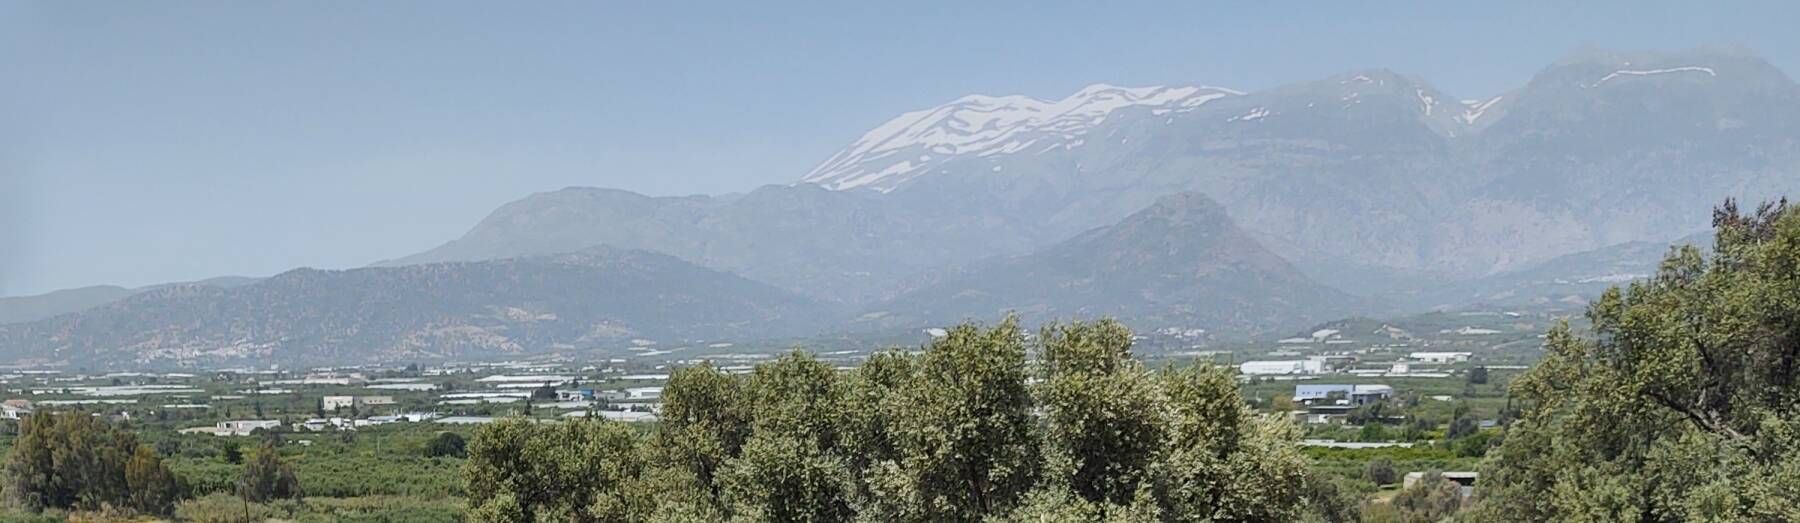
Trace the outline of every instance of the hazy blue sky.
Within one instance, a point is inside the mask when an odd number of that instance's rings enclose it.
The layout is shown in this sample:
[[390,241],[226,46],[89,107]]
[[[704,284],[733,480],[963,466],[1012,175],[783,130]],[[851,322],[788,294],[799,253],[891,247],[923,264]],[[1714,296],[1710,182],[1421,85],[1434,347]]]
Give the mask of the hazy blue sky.
[[912,2],[628,2],[58,2],[0,1],[0,258],[0,296],[103,283],[135,285],[229,274],[265,275],[298,266],[342,268],[420,251],[457,236],[499,204],[532,193],[573,185],[611,186],[653,194],[719,193],[794,181],[840,146],[893,115],[974,92],[1059,98],[1087,84],[1209,84],[1252,90],[1362,67],[1385,67],[1420,76],[1451,93],[1468,98],[1502,92],[1576,47],[1677,48],[1712,42],[1745,44],[1787,71],[1800,70],[1795,3],[1543,3],[1185,2],[1162,3]]

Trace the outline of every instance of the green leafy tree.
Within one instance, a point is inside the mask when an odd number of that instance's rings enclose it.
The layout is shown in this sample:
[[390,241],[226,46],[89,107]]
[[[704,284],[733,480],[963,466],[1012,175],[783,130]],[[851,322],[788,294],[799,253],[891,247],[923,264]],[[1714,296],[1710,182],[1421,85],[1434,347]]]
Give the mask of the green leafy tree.
[[228,463],[235,464],[240,464],[244,461],[241,447],[239,443],[235,441],[229,440],[222,442],[219,446],[221,458]]
[[140,445],[135,450],[125,467],[126,484],[129,497],[127,505],[145,513],[163,515],[173,513],[176,503],[187,496],[188,488],[184,481],[170,470],[164,462],[163,457],[150,447]]
[[1101,501],[1087,500],[1066,489],[1050,487],[1034,490],[1022,500],[1021,505],[1005,517],[1003,521],[1022,523],[1061,522],[1138,523],[1155,523],[1163,521],[1159,509],[1147,490],[1140,490],[1125,506]]
[[893,469],[900,484],[890,494],[904,496],[915,511],[913,516],[930,521],[973,521],[1010,510],[1035,483],[1038,460],[1032,397],[1026,383],[1026,349],[1016,318],[1009,318],[997,326],[984,329],[971,324],[958,325],[930,343],[916,363],[914,376],[898,396],[902,408],[894,409],[893,436],[900,458]]
[[1487,367],[1483,366],[1478,366],[1469,370],[1466,379],[1468,384],[1475,385],[1484,385],[1488,383],[1489,379],[1489,371]]
[[425,457],[454,457],[459,458],[466,457],[466,441],[462,436],[454,432],[444,431],[435,434],[427,440],[422,450]]
[[1313,513],[1307,521],[1317,521],[1327,523],[1352,523],[1365,521],[1363,514],[1364,494],[1358,490],[1344,485],[1355,481],[1343,478],[1330,480],[1320,477],[1315,477],[1307,483],[1306,502]]
[[1162,455],[1150,474],[1156,479],[1155,493],[1167,521],[1295,521],[1307,510],[1308,461],[1297,449],[1298,430],[1282,416],[1253,416],[1241,398],[1232,371],[1207,365],[1166,370],[1162,375],[1163,409],[1170,412],[1168,437]]
[[723,488],[735,514],[754,520],[810,522],[847,521],[852,514],[849,469],[837,451],[843,410],[837,371],[804,353],[794,352],[770,363],[757,366],[747,382],[752,434],[738,457],[729,460]]
[[755,521],[816,522],[850,521],[854,515],[849,496],[849,471],[840,457],[820,449],[813,437],[789,432],[766,431],[756,433],[746,442],[741,456],[731,460],[724,476],[725,490],[732,506],[732,513],[740,519]]
[[898,472],[902,457],[897,435],[897,413],[909,407],[905,400],[905,392],[915,378],[917,358],[896,350],[877,353],[842,378],[843,402],[838,448],[850,475],[850,496],[859,516],[866,520],[916,521],[919,508],[908,484]]
[[1484,464],[1472,521],[1800,521],[1800,403],[1800,277],[1800,214],[1782,202],[1743,213],[1730,201],[1714,212],[1715,244],[1710,258],[1693,246],[1673,249],[1653,278],[1606,292],[1589,307],[1592,335],[1580,336],[1566,323],[1549,331],[1542,360],[1509,384],[1508,391],[1518,414]]
[[557,390],[552,386],[547,384],[533,389],[529,399],[534,400],[553,400],[557,399]]
[[1364,477],[1376,485],[1389,485],[1398,482],[1400,478],[1399,474],[1392,459],[1388,457],[1381,457],[1369,461],[1365,467]]
[[21,422],[20,434],[7,455],[4,470],[4,495],[9,505],[27,510],[58,509],[96,510],[105,507],[123,507],[150,514],[169,514],[176,500],[186,495],[185,483],[170,470],[154,449],[139,443],[135,435],[112,425],[101,418],[77,412],[57,413],[46,412],[31,416]]
[[1451,446],[1453,452],[1459,457],[1482,457],[1488,452],[1493,436],[1491,431],[1478,431],[1454,441]]
[[658,447],[662,460],[681,469],[692,478],[692,484],[704,489],[704,499],[716,510],[722,510],[725,504],[718,479],[727,461],[738,456],[750,433],[749,416],[741,380],[720,371],[708,363],[682,368],[673,372],[663,392],[663,409],[659,416]]
[[1086,501],[1130,505],[1148,478],[1149,468],[1163,446],[1164,428],[1157,414],[1155,377],[1131,357],[1131,331],[1113,320],[1046,327],[1041,334],[1041,385],[1038,390],[1044,415],[1046,452],[1056,459],[1067,461],[1069,471],[1048,471],[1065,476],[1057,479]]
[[1357,440],[1367,442],[1376,442],[1387,441],[1389,438],[1389,433],[1383,425],[1374,422],[1370,422],[1362,426],[1358,431]]
[[759,365],[747,376],[727,375],[707,363],[675,370],[665,390],[660,422],[645,435],[613,422],[536,423],[514,418],[482,427],[468,444],[464,475],[471,521],[894,521],[899,522],[1014,521],[1219,522],[1290,521],[1308,516],[1337,522],[1354,513],[1353,493],[1307,476],[1307,462],[1295,446],[1298,433],[1282,416],[1255,417],[1246,405],[1232,371],[1207,365],[1151,372],[1131,357],[1131,333],[1114,321],[1049,326],[1038,339],[1035,367],[1015,319],[990,328],[961,324],[915,353],[881,352],[847,374],[798,351]]
[[1382,423],[1387,412],[1387,406],[1385,402],[1373,402],[1353,408],[1346,416],[1345,420],[1348,424],[1365,426]]
[[468,458],[464,465],[465,487],[469,501],[471,522],[619,522],[642,521],[653,508],[651,493],[635,484],[646,469],[636,434],[623,424],[599,419],[578,419],[560,423],[538,423],[522,418],[508,418],[480,427],[467,449]]
[[1473,435],[1479,431],[1479,423],[1472,415],[1462,415],[1453,421],[1445,434],[1448,439],[1454,440]]
[[239,481],[240,495],[251,502],[264,502],[282,499],[300,500],[303,495],[300,483],[291,465],[282,461],[278,449],[274,443],[264,442],[246,463]]

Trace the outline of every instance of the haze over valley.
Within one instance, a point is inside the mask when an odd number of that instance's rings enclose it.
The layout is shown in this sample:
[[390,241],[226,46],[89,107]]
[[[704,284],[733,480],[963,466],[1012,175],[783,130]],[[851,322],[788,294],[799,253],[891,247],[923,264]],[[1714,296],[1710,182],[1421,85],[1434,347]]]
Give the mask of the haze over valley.
[[[571,187],[521,196],[435,248],[350,271],[299,269],[266,278],[228,278],[134,289],[99,287],[0,299],[0,356],[19,363],[171,364],[283,361],[382,361],[619,348],[623,340],[698,341],[893,335],[1014,314],[1033,321],[1114,316],[1141,330],[1197,331],[1219,342],[1280,338],[1341,317],[1396,317],[1438,310],[1577,307],[1606,286],[1648,276],[1658,253],[1675,244],[1707,245],[1708,209],[1729,197],[1753,202],[1781,196],[1800,181],[1800,86],[1746,47],[1707,46],[1677,51],[1575,51],[1505,92],[1474,99],[1443,92],[1424,79],[1385,69],[1356,70],[1252,92],[1209,86],[1089,86],[1058,100],[974,94],[900,115],[870,130],[792,181],[735,194],[656,197],[604,187]],[[630,272],[609,264],[582,270],[509,272],[533,268],[574,268],[560,259],[631,252]],[[618,307],[565,308],[583,300],[619,303]]]
[[100,2],[0,1],[0,218],[0,522],[813,523],[1451,523],[1800,521],[1800,204],[1800,39],[1791,2],[1369,3],[1335,2],[640,2]]

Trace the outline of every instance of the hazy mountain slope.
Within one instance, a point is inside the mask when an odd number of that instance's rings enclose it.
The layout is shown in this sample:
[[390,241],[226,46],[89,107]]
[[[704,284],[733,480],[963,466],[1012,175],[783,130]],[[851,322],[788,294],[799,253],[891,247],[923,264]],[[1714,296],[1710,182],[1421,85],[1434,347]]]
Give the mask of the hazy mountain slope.
[[138,293],[169,286],[184,285],[194,285],[220,287],[233,287],[256,282],[258,278],[228,276],[208,279],[194,282],[163,284],[130,289],[124,287],[105,285],[55,291],[39,295],[11,297],[0,297],[0,324],[26,322],[89,309],[119,300]]
[[1427,238],[1415,232],[1417,224],[1441,222],[1435,202],[1471,184],[1468,180],[1451,179],[1455,149],[1448,129],[1456,124],[1453,112],[1441,106],[1448,98],[1420,82],[1388,71],[1371,69],[1242,96],[1225,96],[1183,113],[1144,107],[1123,107],[1087,130],[1081,143],[1047,150],[991,151],[941,160],[938,169],[893,189],[891,197],[919,199],[982,197],[1002,202],[994,211],[1015,222],[1032,223],[1049,231],[1043,236],[1064,237],[1115,221],[1172,192],[1201,191],[1226,205],[1236,220],[1283,255],[1329,257],[1329,253],[1354,251],[1359,262],[1420,269],[1418,254]]
[[[895,179],[859,179],[900,198],[984,197],[1002,203],[993,210],[1010,220],[1053,229],[1044,236],[1064,236],[1117,219],[1171,191],[1198,190],[1225,204],[1236,221],[1278,253],[1304,266],[1357,265],[1374,275],[1397,270],[1462,279],[1524,268],[1556,256],[1624,242],[1658,240],[1666,231],[1703,229],[1706,209],[1731,195],[1754,201],[1800,188],[1800,89],[1780,71],[1740,48],[1704,48],[1666,53],[1581,52],[1544,70],[1523,87],[1494,97],[1459,101],[1419,80],[1382,70],[1359,71],[1241,96],[1223,96],[1183,112],[1143,105],[1123,105],[1056,147],[990,147],[951,156],[933,155],[930,170]],[[827,163],[835,172],[884,173],[906,159],[896,155],[869,159],[864,167]],[[845,150],[864,149],[867,136]]]
[[295,270],[243,287],[175,286],[149,291],[92,310],[29,323],[0,326],[0,357],[15,361],[111,364],[188,364],[250,361],[347,364],[356,362],[491,356],[563,348],[588,348],[635,338],[673,341],[734,336],[776,336],[811,333],[830,315],[815,303],[769,286],[654,253],[601,247],[576,253],[478,262],[444,263],[341,271]]
[[689,197],[655,198],[617,190],[574,188],[534,195],[501,207],[462,237],[425,253],[382,263],[387,266],[443,261],[476,260],[571,251],[599,244],[657,251],[827,301],[858,303],[873,299],[906,275],[998,254],[1019,252],[1044,242],[1012,222],[987,217],[982,199],[915,206],[871,193],[829,191],[813,185],[768,186],[734,198]]
[[84,310],[115,301],[134,294],[134,290],[116,286],[92,286],[80,288],[61,290],[38,295],[0,298],[0,324],[26,322]]
[[1414,310],[1473,305],[1513,306],[1540,306],[1554,304],[1570,308],[1578,308],[1608,288],[1653,276],[1672,247],[1690,245],[1706,250],[1712,246],[1711,233],[1700,233],[1669,241],[1631,242],[1560,256],[1525,269],[1497,274],[1472,280],[1430,287],[1395,297]]
[[1498,268],[1520,268],[1548,257],[1626,242],[1667,240],[1671,232],[1706,229],[1710,209],[1729,195],[1756,202],[1800,190],[1800,90],[1784,73],[1747,51],[1730,47],[1656,53],[1586,51],[1548,67],[1501,103],[1506,113],[1480,132],[1472,144],[1470,168],[1482,181],[1465,200],[1471,223],[1465,247],[1448,253],[1495,261]]
[[707,196],[673,197],[652,197],[621,190],[578,187],[571,187],[556,191],[535,194],[502,206],[461,237],[426,252],[376,264],[387,266],[452,261],[467,261],[570,252],[601,244],[644,248],[666,253],[690,252],[702,241],[693,223],[720,203]]
[[1215,333],[1248,334],[1301,325],[1342,314],[1363,303],[1353,297],[1311,281],[1278,256],[1260,246],[1229,219],[1223,207],[1196,192],[1169,196],[1111,226],[1091,231],[1032,254],[993,261],[948,276],[882,304],[864,315],[865,321],[878,325],[939,324],[970,318],[991,319],[1013,310],[1033,321],[1059,318],[1112,316],[1124,319],[1142,328],[1203,328]]
[[1024,254],[1115,222],[1174,192],[1198,191],[1221,203],[1247,234],[1323,283],[1369,295],[1407,293],[1532,267],[1558,256],[1632,242],[1667,240],[1668,231],[1702,230],[1707,209],[1730,195],[1752,202],[1800,190],[1800,86],[1755,55],[1733,47],[1650,53],[1580,52],[1545,69],[1517,90],[1465,99],[1442,92],[1420,79],[1376,68],[1246,94],[1214,87],[1089,87],[1057,101],[1011,96],[971,96],[912,112],[876,126],[789,187],[770,186],[736,198],[652,198],[618,191],[573,189],[532,196],[501,208],[459,240],[395,263],[482,259],[568,251],[603,243],[655,250],[822,299],[857,305],[877,302],[912,278],[991,257]]

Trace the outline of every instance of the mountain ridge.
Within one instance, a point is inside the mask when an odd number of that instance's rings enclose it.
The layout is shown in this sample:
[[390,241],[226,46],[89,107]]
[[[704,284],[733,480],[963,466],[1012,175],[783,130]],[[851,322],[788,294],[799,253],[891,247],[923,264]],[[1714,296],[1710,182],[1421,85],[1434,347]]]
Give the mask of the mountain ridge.
[[197,285],[175,285],[148,291],[85,312],[0,327],[0,357],[22,364],[64,364],[190,366],[265,362],[331,364],[432,360],[592,348],[643,338],[671,342],[732,336],[771,337],[811,333],[832,315],[813,301],[727,273],[699,267],[662,254],[601,246],[573,253],[475,262],[454,262],[340,270],[294,269],[250,285],[229,288]]
[[1166,328],[1199,329],[1226,336],[1265,333],[1350,311],[1367,303],[1308,279],[1285,260],[1263,248],[1231,221],[1222,206],[1203,195],[1191,192],[1169,195],[1113,225],[1097,228],[1035,253],[987,262],[900,295],[861,315],[877,324],[924,326],[1017,313],[1032,321],[1115,316],[1146,329]]

